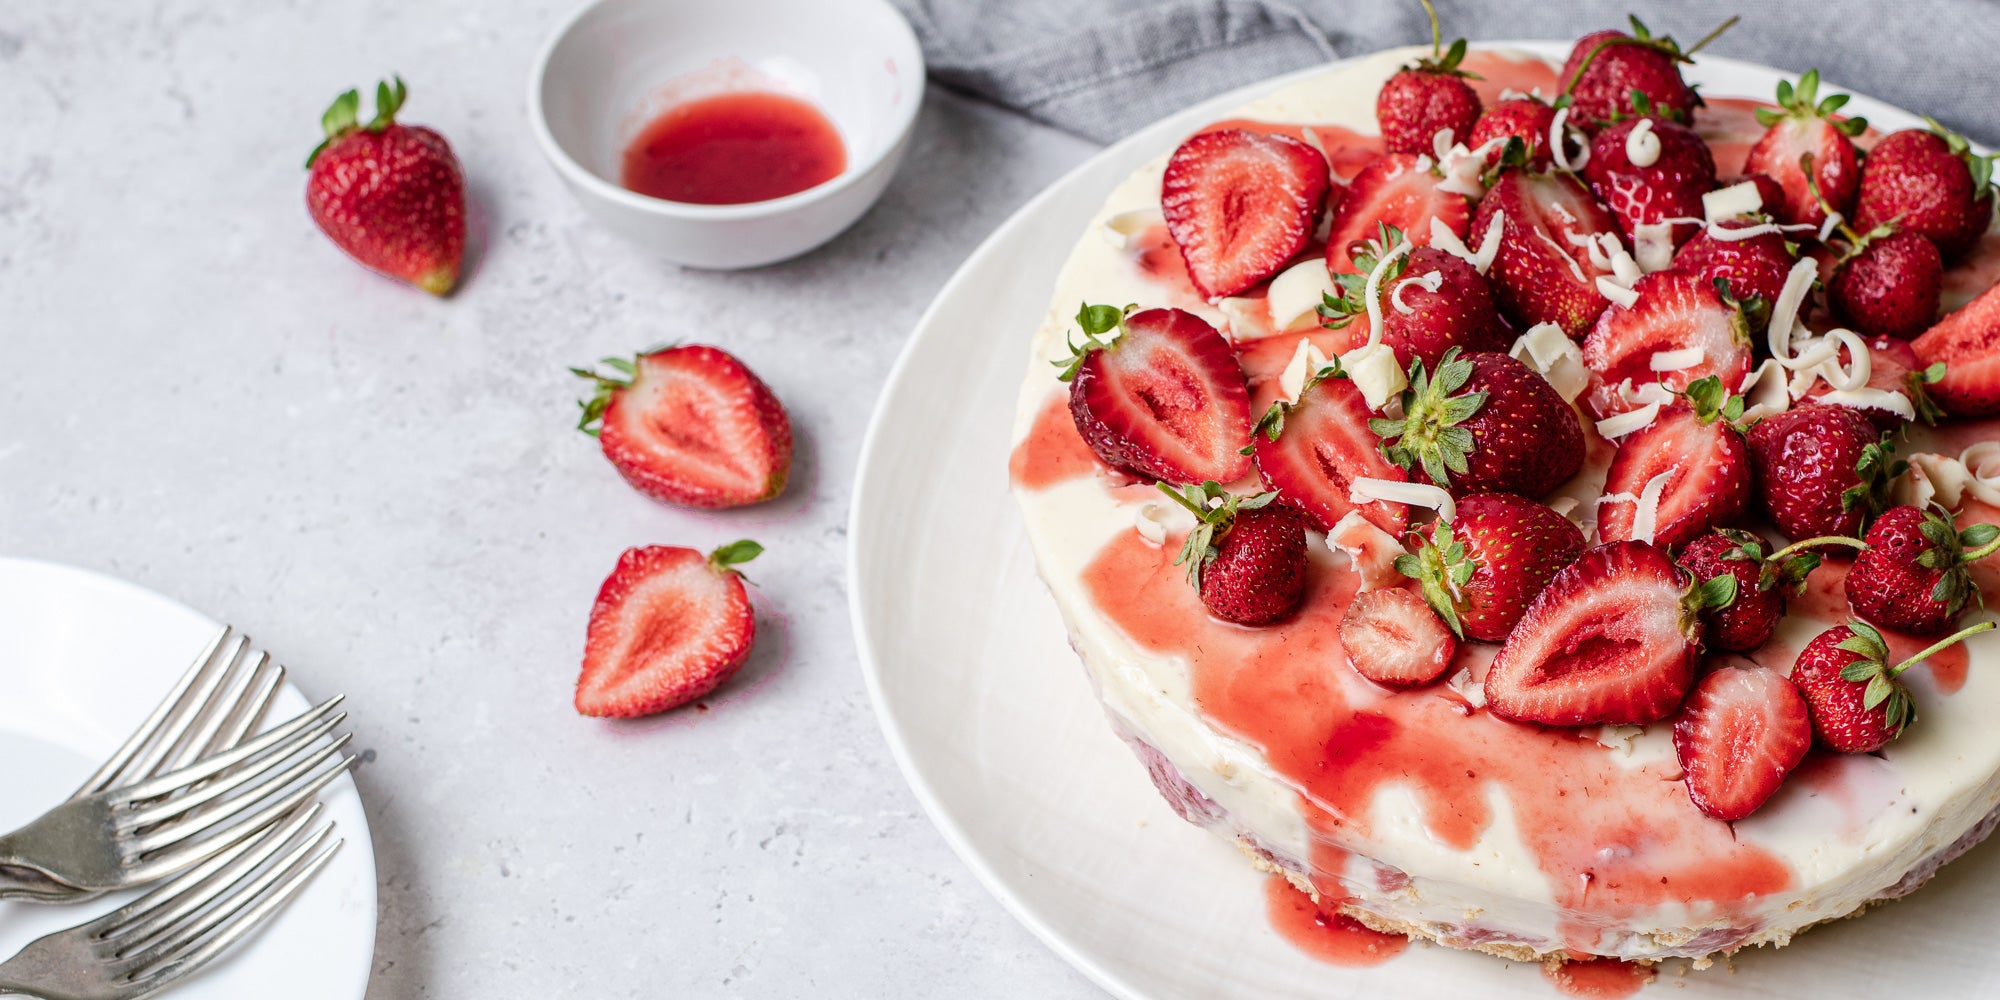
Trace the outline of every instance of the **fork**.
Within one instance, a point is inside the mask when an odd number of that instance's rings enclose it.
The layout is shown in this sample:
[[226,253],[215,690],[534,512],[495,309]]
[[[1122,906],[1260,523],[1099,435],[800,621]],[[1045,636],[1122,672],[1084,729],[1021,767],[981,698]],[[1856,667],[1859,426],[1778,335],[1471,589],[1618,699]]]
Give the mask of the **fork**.
[[319,743],[347,717],[334,711],[343,699],[337,696],[249,741],[147,780],[72,799],[21,829],[0,837],[0,898],[13,897],[16,886],[29,890],[22,898],[47,902],[50,881],[89,894],[139,886],[188,869],[270,827],[350,768],[355,758],[341,754],[352,734]]
[[38,938],[0,966],[0,997],[33,1000],[133,1000],[154,995],[205,967],[231,946],[254,932],[292,901],[344,842],[326,843],[335,824],[328,822],[302,837],[324,808],[316,803],[291,808],[261,835],[239,842],[137,900],[95,920]]

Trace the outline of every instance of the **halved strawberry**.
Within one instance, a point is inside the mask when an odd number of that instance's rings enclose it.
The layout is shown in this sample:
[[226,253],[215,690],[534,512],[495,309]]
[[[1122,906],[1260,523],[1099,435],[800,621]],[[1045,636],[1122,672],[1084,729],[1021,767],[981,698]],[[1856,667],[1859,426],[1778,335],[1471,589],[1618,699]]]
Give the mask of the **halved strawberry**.
[[[1909,413],[1925,424],[1935,425],[1943,415],[1931,396],[1929,387],[1943,377],[1946,367],[1942,362],[1929,366],[1922,364],[1909,341],[1888,337],[1877,337],[1867,342],[1871,361],[1867,388],[1896,393],[1910,401]],[[1881,431],[1895,431],[1910,421],[1907,414],[1881,406],[1856,407]],[[1805,401],[1814,402],[1835,390],[1824,379],[1815,381],[1807,391]],[[1847,351],[1842,347],[1840,354],[1842,365],[1848,364]]]
[[1330,187],[1330,171],[1324,156],[1310,145],[1284,136],[1241,129],[1225,129],[1197,134],[1184,142],[1169,159],[1162,184],[1162,208],[1170,236],[1179,247],[1196,291],[1211,299],[1238,293],[1277,273],[1307,246],[1315,230]]
[[[1656,476],[1668,476],[1658,496],[1651,542],[1673,550],[1710,529],[1735,522],[1747,507],[1753,483],[1748,447],[1732,423],[1741,417],[1742,401],[1726,392],[1713,376],[1699,380],[1688,388],[1686,403],[1664,408],[1653,422],[1622,441],[1606,475],[1605,496],[1626,495],[1639,499]],[[1641,499],[1601,504],[1596,525],[1602,541],[1631,540]]]
[[735,674],[747,659],[755,638],[755,618],[740,574],[734,567],[757,557],[763,548],[747,539],[723,546],[708,555],[683,547],[653,546],[627,549],[601,587],[590,617],[582,668],[575,695],[575,707],[581,714],[602,717],[636,717],[664,711],[703,697]]
[[1471,208],[1465,196],[1437,189],[1443,178],[1433,169],[1421,168],[1417,154],[1387,154],[1371,163],[1352,179],[1340,200],[1326,245],[1327,266],[1333,274],[1357,272],[1351,252],[1352,245],[1376,238],[1380,226],[1391,226],[1401,230],[1414,246],[1429,245],[1432,218],[1440,219],[1462,239],[1469,231]]
[[1793,682],[1775,671],[1759,667],[1724,666],[1706,675],[1695,685],[1673,727],[1673,739],[1691,801],[1704,815],[1730,822],[1750,816],[1775,793],[1786,776],[1799,764],[1812,742],[1812,728],[1805,699]]
[[1342,649],[1350,666],[1368,680],[1392,687],[1410,687],[1431,683],[1447,671],[1456,652],[1456,640],[1421,597],[1407,588],[1388,588],[1357,594],[1344,615],[1339,628]]
[[1545,322],[1555,323],[1573,338],[1581,336],[1610,304],[1597,288],[1595,279],[1612,274],[1611,269],[1593,264],[1588,251],[1589,238],[1618,232],[1617,219],[1569,173],[1533,174],[1512,168],[1501,173],[1480,203],[1470,230],[1484,234],[1496,214],[1504,218],[1501,245],[1488,274],[1499,309],[1521,330]]
[[1253,438],[1254,461],[1266,485],[1280,493],[1285,503],[1305,512],[1319,531],[1328,531],[1349,512],[1359,509],[1366,519],[1387,533],[1400,538],[1409,520],[1406,506],[1379,500],[1357,505],[1350,498],[1353,481],[1362,477],[1406,482],[1406,473],[1383,456],[1368,425],[1372,414],[1360,389],[1345,377],[1331,377],[1308,382],[1296,404],[1277,402],[1259,423]]
[[1930,395],[1943,410],[1956,417],[1984,416],[2000,412],[2000,285],[1995,285],[1920,336],[1910,344],[1925,367],[1941,362],[1946,366],[1942,377],[1930,386]]
[[1489,708],[1504,718],[1550,725],[1645,724],[1667,717],[1682,702],[1701,654],[1701,608],[1722,601],[1722,589],[1734,596],[1733,577],[1714,587],[1696,584],[1663,550],[1643,542],[1613,542],[1589,550],[1555,576],[1531,604],[1490,667],[1484,685]]
[[[1070,410],[1084,443],[1106,464],[1147,479],[1172,483],[1234,482],[1249,473],[1249,460],[1240,452],[1248,445],[1251,423],[1246,380],[1227,341],[1201,318],[1178,309],[1151,309],[1125,314],[1115,307],[1085,305],[1076,319],[1086,338],[1071,357],[1056,363],[1064,368],[1061,379],[1070,383]],[[1115,329],[1121,331],[1114,340],[1100,339]]]
[[599,438],[604,455],[635,490],[661,501],[703,508],[733,507],[768,500],[781,493],[787,482],[793,445],[789,417],[770,389],[737,359],[717,347],[688,344],[642,354],[632,360],[605,358],[600,372],[573,367],[572,372],[595,383],[594,397],[579,404],[583,411],[578,428]]
[[1777,109],[1759,108],[1755,115],[1768,130],[1750,149],[1743,172],[1769,176],[1782,190],[1782,200],[1765,202],[1763,209],[1782,223],[1819,225],[1827,218],[1827,207],[1844,214],[1851,214],[1860,179],[1859,157],[1852,139],[1868,127],[1865,118],[1835,118],[1835,112],[1847,103],[1849,96],[1841,93],[1818,99],[1818,70],[1807,70],[1795,86],[1788,80],[1777,84]]
[[[1583,340],[1582,357],[1590,373],[1590,386],[1583,400],[1599,420],[1640,406],[1618,390],[1627,379],[1637,386],[1655,381],[1674,391],[1683,391],[1697,380],[1716,375],[1724,387],[1738,388],[1751,369],[1752,357],[1749,324],[1741,307],[1726,299],[1716,287],[1692,271],[1668,270],[1645,275],[1632,287],[1639,300],[1632,306],[1612,305]],[[1665,371],[1654,371],[1654,358],[1662,353],[1698,349],[1701,357],[1688,366]]]

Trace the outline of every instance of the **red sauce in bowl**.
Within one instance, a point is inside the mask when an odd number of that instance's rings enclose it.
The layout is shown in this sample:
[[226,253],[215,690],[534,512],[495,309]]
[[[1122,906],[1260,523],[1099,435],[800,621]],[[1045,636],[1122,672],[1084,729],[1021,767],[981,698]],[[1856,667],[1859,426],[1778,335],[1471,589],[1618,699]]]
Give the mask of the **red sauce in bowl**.
[[846,167],[846,150],[838,131],[822,112],[804,100],[771,92],[745,91],[702,98],[669,108],[640,131],[624,151],[620,183],[634,192],[671,201],[700,204],[738,204],[775,199],[807,190],[839,175]]

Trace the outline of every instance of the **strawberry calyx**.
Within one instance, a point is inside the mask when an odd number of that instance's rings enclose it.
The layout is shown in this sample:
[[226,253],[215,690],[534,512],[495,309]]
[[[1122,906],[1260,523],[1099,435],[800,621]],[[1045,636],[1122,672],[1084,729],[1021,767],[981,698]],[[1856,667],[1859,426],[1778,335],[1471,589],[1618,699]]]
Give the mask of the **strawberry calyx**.
[[1787,118],[1807,120],[1821,119],[1849,138],[1859,135],[1867,129],[1867,121],[1864,117],[1835,118],[1834,114],[1850,100],[1850,94],[1833,94],[1821,99],[1817,97],[1820,78],[1817,68],[1805,72],[1795,84],[1787,80],[1780,80],[1776,88],[1776,102],[1779,108],[1758,108],[1755,114],[1758,123],[1768,128]]
[[1427,540],[1413,531],[1412,536],[1421,540],[1415,552],[1397,556],[1392,565],[1398,573],[1417,582],[1426,602],[1459,639],[1465,637],[1458,609],[1464,588],[1478,568],[1478,564],[1468,555],[1465,544],[1454,537],[1450,523],[1440,519]]
[[1692,47],[1683,51],[1672,36],[1653,36],[1648,27],[1635,15],[1628,15],[1632,30],[1629,36],[1610,37],[1601,41],[1584,58],[1561,92],[1563,96],[1571,95],[1596,58],[1608,48],[1621,45],[1649,48],[1666,55],[1680,63],[1692,63],[1694,55],[1736,24],[1741,18],[1733,15],[1713,29]]
[[1904,378],[1905,386],[1911,398],[1913,407],[1918,419],[1929,426],[1935,426],[1946,416],[1926,387],[1942,381],[1946,373],[1946,362],[1937,361],[1925,368],[1907,373]]
[[1687,121],[1686,115],[1677,107],[1656,107],[1649,96],[1643,90],[1635,88],[1628,93],[1634,110],[1629,115],[1620,110],[1613,110],[1609,121],[1615,123],[1643,118],[1652,118],[1669,121],[1685,125]]
[[395,115],[406,101],[408,90],[399,75],[391,77],[393,82],[378,82],[375,101],[376,111],[374,118],[365,125],[358,124],[359,90],[351,89],[338,95],[323,114],[321,123],[325,138],[309,155],[305,165],[309,169],[324,150],[334,142],[357,129],[379,134],[393,124]]
[[1908,470],[1908,462],[1894,457],[1896,449],[1893,432],[1884,432],[1878,441],[1865,447],[1856,463],[1856,471],[1859,482],[1841,493],[1842,511],[1851,511],[1860,509],[1864,511],[1864,527],[1890,505],[1889,494],[1892,483]]
[[1084,335],[1084,342],[1079,345],[1073,337],[1066,341],[1071,353],[1068,357],[1050,362],[1061,371],[1057,380],[1066,383],[1072,381],[1084,362],[1093,351],[1110,347],[1117,338],[1124,333],[1124,319],[1138,309],[1137,304],[1129,304],[1121,310],[1115,306],[1082,304],[1075,320]]
[[[1378,221],[1376,236],[1364,242],[1356,239],[1355,244],[1366,248],[1351,256],[1359,273],[1342,273],[1331,275],[1338,293],[1323,293],[1323,302],[1314,308],[1324,329],[1342,329],[1356,317],[1366,315],[1368,310],[1366,298],[1370,277],[1381,264],[1383,255],[1405,242],[1405,234],[1399,227]],[[1377,284],[1378,298],[1387,292],[1389,284],[1407,271],[1410,256],[1400,253],[1388,264]]]
[[763,553],[765,547],[753,540],[741,539],[715,548],[707,557],[707,564],[714,572],[731,574],[748,579],[737,567],[753,560]]
[[1726,609],[1732,605],[1738,595],[1738,581],[1734,575],[1724,572],[1705,580],[1692,583],[1682,597],[1680,601],[1684,634],[1700,635],[1702,612]]
[[1419,467],[1437,485],[1448,489],[1450,473],[1467,474],[1468,458],[1476,444],[1471,430],[1459,425],[1473,416],[1485,405],[1489,394],[1481,390],[1454,394],[1469,381],[1474,370],[1471,360],[1459,357],[1461,349],[1454,347],[1441,358],[1435,376],[1428,373],[1421,359],[1413,359],[1408,374],[1409,384],[1402,394],[1403,415],[1400,419],[1370,418],[1369,429],[1383,440],[1383,455],[1407,471]]
[[1260,509],[1275,501],[1280,495],[1274,491],[1247,496],[1232,495],[1213,479],[1198,485],[1187,485],[1178,490],[1163,482],[1154,484],[1161,492],[1195,515],[1197,522],[1189,534],[1173,565],[1186,564],[1189,583],[1199,591],[1201,573],[1219,554],[1218,543],[1231,530],[1240,511]]
[[631,387],[637,376],[637,364],[640,359],[675,347],[675,342],[653,346],[640,352],[631,359],[620,357],[606,357],[599,360],[597,368],[569,367],[571,373],[593,383],[593,392],[589,399],[578,401],[581,413],[577,429],[593,437],[599,436],[605,411],[618,393]]
[[1478,75],[1459,68],[1467,52],[1467,41],[1463,38],[1455,39],[1447,49],[1442,46],[1440,24],[1432,0],[1420,0],[1428,17],[1433,45],[1431,56],[1419,59],[1410,68],[1423,72],[1474,79],[1483,79]]
[[1239,454],[1253,455],[1255,451],[1254,439],[1261,434],[1271,441],[1277,441],[1283,432],[1288,416],[1309,391],[1327,379],[1351,377],[1343,369],[1340,359],[1336,356],[1310,375],[1302,385],[1295,400],[1276,399],[1253,426],[1251,435],[1252,443],[1239,450]]
[[1815,550],[1824,545],[1842,545],[1859,549],[1866,546],[1860,540],[1846,536],[1825,536],[1801,540],[1767,553],[1765,540],[1756,534],[1741,529],[1726,528],[1717,530],[1735,545],[1719,557],[1729,561],[1750,561],[1760,564],[1755,590],[1761,593],[1783,588],[1795,595],[1803,594],[1809,575],[1822,563],[1822,558]]
[[1752,343],[1751,332],[1769,325],[1770,303],[1760,296],[1754,295],[1739,298],[1734,293],[1726,277],[1716,277],[1713,282],[1713,286],[1724,304],[1736,312],[1732,322],[1732,337],[1738,344],[1747,345]]
[[1983,596],[1971,579],[1969,564],[2000,549],[2000,526],[1982,522],[1960,530],[1950,512],[1934,500],[1925,510],[1918,529],[1930,546],[1917,557],[1918,566],[1942,573],[1930,593],[1931,599],[1944,604],[1952,615],[1956,615],[1963,609],[1969,597],[1978,597],[1983,608]]
[[1836,648],[1853,654],[1857,657],[1842,667],[1840,674],[1845,681],[1866,685],[1862,705],[1869,710],[1880,708],[1891,739],[1899,737],[1906,726],[1915,720],[1914,704],[1909,692],[1898,678],[1908,668],[1975,634],[1993,629],[1996,623],[1991,621],[1977,623],[1937,642],[1894,667],[1887,666],[1889,647],[1880,630],[1859,618],[1848,621],[1847,626],[1853,634],[1837,644]]
[[[1725,389],[1719,376],[1709,375],[1690,383],[1683,391],[1668,390],[1687,402],[1699,423],[1706,426],[1720,419],[1736,428],[1743,417],[1744,403],[1742,396],[1731,394]],[[1718,283],[1727,284],[1719,278]]]
[[1973,151],[1969,141],[1963,136],[1947,128],[1928,115],[1924,119],[1932,133],[1944,140],[1949,151],[1966,163],[1971,174],[1976,199],[1994,184],[1994,161],[2000,158],[2000,153],[1982,155]]

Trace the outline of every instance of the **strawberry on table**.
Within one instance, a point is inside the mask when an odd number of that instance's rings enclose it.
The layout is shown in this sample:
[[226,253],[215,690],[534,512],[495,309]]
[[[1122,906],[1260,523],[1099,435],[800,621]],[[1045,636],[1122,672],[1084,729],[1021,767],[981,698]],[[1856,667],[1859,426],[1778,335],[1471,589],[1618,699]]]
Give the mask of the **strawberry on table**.
[[1745,530],[1724,528],[1699,536],[1686,545],[1677,562],[1697,579],[1709,580],[1725,574],[1736,578],[1735,597],[1726,604],[1703,609],[1706,645],[1715,650],[1746,653],[1764,645],[1773,635],[1786,610],[1787,596],[1803,593],[1809,574],[1820,565],[1821,556],[1809,550],[1818,545],[1832,543],[1856,544],[1853,539],[1826,537],[1804,540],[1775,550],[1762,538]]
[[1263,482],[1282,496],[1284,503],[1305,513],[1316,530],[1331,531],[1345,515],[1358,509],[1367,521],[1393,536],[1401,536],[1408,520],[1406,505],[1379,500],[1357,505],[1351,497],[1354,480],[1365,478],[1405,482],[1407,474],[1384,458],[1369,424],[1372,414],[1361,391],[1335,365],[1329,365],[1306,381],[1296,402],[1276,401],[1256,425],[1250,449]]
[[1845,593],[1853,613],[1872,622],[1918,635],[1939,635],[1953,630],[1971,599],[1983,601],[1968,564],[2000,550],[2000,527],[1982,523],[1959,530],[1951,513],[1935,503],[1928,510],[1908,505],[1893,507],[1876,519],[1864,538],[1866,546],[1857,557],[1845,581]]
[[1169,158],[1162,185],[1162,208],[1170,236],[1179,248],[1196,291],[1211,300],[1241,292],[1276,274],[1306,247],[1315,232],[1332,181],[1325,157],[1310,145],[1285,136],[1239,129],[1225,129],[1198,134],[1185,141]]
[[1464,195],[1438,189],[1444,179],[1435,166],[1421,166],[1419,155],[1389,153],[1375,160],[1357,174],[1338,203],[1326,245],[1326,260],[1330,273],[1337,274],[1359,270],[1352,256],[1354,246],[1376,237],[1384,225],[1402,231],[1415,246],[1430,244],[1432,219],[1440,220],[1461,239],[1470,232],[1471,205]]
[[1474,494],[1458,500],[1453,520],[1437,522],[1428,538],[1419,537],[1416,552],[1396,558],[1396,570],[1417,582],[1425,599],[1452,633],[1482,641],[1505,641],[1530,604],[1555,574],[1582,554],[1586,544],[1579,527],[1541,502],[1510,494]]
[[[1638,299],[1632,306],[1614,305],[1601,316],[1582,342],[1582,356],[1591,380],[1583,402],[1600,419],[1640,407],[1620,390],[1628,379],[1636,387],[1655,381],[1670,390],[1683,392],[1700,378],[1717,377],[1724,386],[1740,386],[1751,369],[1752,351],[1746,306],[1694,271],[1675,269],[1643,275],[1632,287]],[[1688,361],[1661,371],[1654,366],[1676,352],[1689,353]]]
[[1495,352],[1461,353],[1455,348],[1445,354],[1433,375],[1420,361],[1411,365],[1408,388],[1402,393],[1402,417],[1372,419],[1368,427],[1383,439],[1383,452],[1398,466],[1458,495],[1482,492],[1504,492],[1539,498],[1573,476],[1582,466],[1584,451],[1582,430],[1575,413],[1544,377],[1515,358]]
[[1915,706],[1908,690],[1897,678],[1909,667],[1970,636],[1996,627],[1993,621],[1980,622],[1938,642],[1897,665],[1888,666],[1889,646],[1877,628],[1859,619],[1827,629],[1811,640],[1798,656],[1790,677],[1807,700],[1815,737],[1822,744],[1840,752],[1865,753],[1877,750],[1896,738],[1915,720]]
[[[1446,351],[1455,347],[1471,350],[1496,350],[1503,346],[1502,327],[1487,281],[1472,265],[1451,253],[1430,247],[1417,247],[1391,261],[1378,280],[1376,308],[1383,320],[1380,341],[1390,345],[1400,366],[1407,368],[1415,359],[1435,368]],[[1373,245],[1355,258],[1363,273],[1334,274],[1336,293],[1327,295],[1319,310],[1325,328],[1349,330],[1353,348],[1366,343],[1369,333],[1367,294],[1368,278],[1379,262]],[[1392,249],[1404,240],[1402,231],[1384,225],[1374,244]]]
[[1931,381],[1929,393],[1939,407],[1954,417],[1974,417],[2000,413],[2000,285],[1993,286],[1969,303],[1946,317],[1910,344],[1923,366],[1945,365],[1940,377]]
[[573,373],[592,382],[596,392],[582,406],[579,429],[598,438],[605,456],[635,490],[663,502],[703,508],[726,508],[761,502],[779,496],[788,481],[793,445],[789,416],[769,388],[736,358],[721,349],[703,344],[654,349],[631,359],[605,358],[597,371],[573,367]]
[[1480,203],[1470,229],[1484,235],[1495,216],[1503,219],[1500,248],[1488,273],[1497,305],[1518,329],[1527,329],[1544,322],[1554,323],[1572,338],[1583,336],[1610,303],[1597,288],[1596,279],[1612,275],[1611,267],[1593,263],[1587,249],[1588,241],[1608,234],[1616,239],[1618,220],[1580,183],[1568,173],[1531,173],[1517,169],[1502,170]]
[[1442,45],[1440,28],[1432,0],[1422,0],[1430,25],[1433,42],[1431,55],[1401,69],[1385,82],[1378,95],[1376,113],[1386,152],[1420,154],[1432,152],[1434,137],[1442,130],[1449,130],[1461,142],[1469,136],[1483,109],[1479,96],[1466,81],[1471,74],[1459,68],[1468,47],[1464,38],[1455,39],[1447,51]]
[[1862,165],[1855,219],[1857,227],[1868,231],[1888,222],[1934,241],[1947,263],[1962,257],[1988,228],[1993,218],[1992,158],[1974,153],[1965,138],[1932,123],[1932,128],[1898,131],[1884,138],[1870,152]]
[[443,136],[426,127],[402,125],[394,120],[408,94],[402,80],[377,85],[375,116],[366,125],[358,124],[359,92],[350,90],[337,97],[322,118],[326,139],[308,158],[307,206],[314,221],[334,243],[367,268],[441,296],[451,291],[458,281],[465,245],[465,196],[462,168]]
[[1702,609],[1727,603],[1734,593],[1735,578],[1726,576],[1698,584],[1661,549],[1645,543],[1627,541],[1597,546],[1555,575],[1527,609],[1489,669],[1484,684],[1488,707],[1501,717],[1517,721],[1566,726],[1644,724],[1664,719],[1682,703],[1701,655]]
[[1343,616],[1339,629],[1342,650],[1349,665],[1365,678],[1388,687],[1413,687],[1430,683],[1446,673],[1457,650],[1456,640],[1421,597],[1406,588],[1387,588],[1358,593]]
[[1762,500],[1774,523],[1788,538],[1796,540],[1835,535],[1857,537],[1871,518],[1885,507],[1887,486],[1907,465],[1895,459],[1891,435],[1879,432],[1864,414],[1846,406],[1806,405],[1776,414],[1759,422],[1746,434]]
[[[1620,230],[1628,240],[1634,237],[1639,226],[1677,219],[1700,219],[1703,215],[1703,195],[1716,189],[1716,167],[1707,143],[1691,128],[1664,114],[1654,114],[1649,103],[1636,97],[1642,107],[1638,117],[1627,118],[1601,129],[1592,139],[1590,156],[1582,171],[1591,188],[1619,221]],[[1698,223],[1675,223],[1670,230],[1677,245],[1701,229]]]
[[1476,150],[1491,142],[1511,137],[1521,139],[1526,154],[1528,166],[1535,170],[1547,170],[1552,160],[1549,142],[1557,110],[1546,101],[1530,96],[1501,100],[1486,110],[1474,125],[1467,146]]
[[1157,482],[1184,483],[1214,480],[1228,484],[1246,476],[1251,466],[1243,451],[1249,444],[1251,421],[1246,381],[1230,346],[1215,329],[1193,314],[1177,309],[1152,309],[1130,312],[1110,306],[1084,305],[1076,318],[1085,338],[1070,357],[1057,363],[1070,387],[1070,409],[1078,431],[1093,453],[1108,465]]
[[762,553],[759,544],[743,539],[706,554],[683,547],[651,546],[627,549],[604,582],[592,611],[574,706],[583,715],[603,717],[638,717],[678,707],[708,694],[740,670],[755,640],[755,617],[737,567]]
[[1781,223],[1820,225],[1828,216],[1828,209],[1849,216],[1860,184],[1861,168],[1853,138],[1867,129],[1864,117],[1835,117],[1850,97],[1840,93],[1818,98],[1819,74],[1815,68],[1802,75],[1796,84],[1781,80],[1776,87],[1777,108],[1760,108],[1755,116],[1768,130],[1751,148],[1744,169],[1747,174],[1762,174],[1774,180],[1782,192],[1782,200],[1764,202],[1764,210]]
[[[1652,424],[1624,438],[1608,469],[1604,495],[1640,498],[1658,475],[1667,477],[1658,493],[1650,542],[1672,550],[1714,527],[1736,521],[1747,507],[1752,485],[1749,450],[1735,424],[1741,417],[1742,399],[1729,394],[1715,376],[1708,376],[1690,385],[1682,402],[1662,410]],[[1635,537],[1635,522],[1641,499],[1600,504],[1597,526],[1601,541],[1622,541]]]
[[1587,128],[1635,113],[1632,94],[1636,91],[1662,112],[1675,112],[1682,121],[1691,123],[1702,99],[1681,77],[1680,64],[1692,62],[1692,56],[1735,23],[1734,16],[1684,52],[1671,36],[1654,37],[1644,23],[1631,16],[1632,34],[1607,29],[1582,36],[1573,48],[1559,76],[1572,100],[1573,116],[1579,125]]
[[1694,687],[1673,727],[1673,741],[1692,803],[1704,814],[1730,823],[1751,815],[1777,791],[1785,777],[1801,762],[1813,739],[1807,703],[1791,680],[1774,671],[1757,667],[1725,666],[1706,675]]
[[1217,617],[1240,625],[1262,626],[1290,615],[1298,607],[1305,583],[1306,543],[1303,515],[1289,507],[1272,505],[1279,495],[1273,491],[1246,497],[1231,495],[1213,480],[1177,490],[1162,482],[1156,488],[1196,516],[1196,525],[1190,532],[1174,564],[1187,566],[1188,578],[1205,606]]

